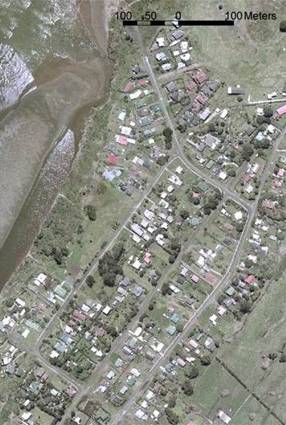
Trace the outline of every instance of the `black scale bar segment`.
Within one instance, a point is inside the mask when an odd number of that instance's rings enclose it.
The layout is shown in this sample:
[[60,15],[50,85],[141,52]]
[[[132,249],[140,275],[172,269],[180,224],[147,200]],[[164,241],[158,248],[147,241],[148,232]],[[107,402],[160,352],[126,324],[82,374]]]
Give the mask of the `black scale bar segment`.
[[181,26],[226,26],[232,26],[234,25],[234,21],[230,20],[179,20],[178,23]]

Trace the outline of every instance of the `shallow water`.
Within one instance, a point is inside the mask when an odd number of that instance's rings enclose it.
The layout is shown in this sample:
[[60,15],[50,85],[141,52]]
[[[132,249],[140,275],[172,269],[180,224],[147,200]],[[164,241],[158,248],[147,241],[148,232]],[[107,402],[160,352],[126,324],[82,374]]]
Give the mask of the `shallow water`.
[[0,43],[0,111],[1,111],[15,103],[23,92],[33,83],[34,79],[32,74],[25,63],[15,51],[12,47],[6,44]]
[[[88,108],[102,103],[108,94],[112,71],[112,67],[102,46],[103,35],[100,27],[100,43],[95,43],[96,30],[91,36],[82,17],[79,13],[78,2],[74,0],[38,0],[34,2],[27,0],[1,0],[0,5],[0,71],[0,113],[2,108],[0,127],[0,242],[0,288],[7,281],[13,271],[20,263],[28,251],[64,180],[68,175],[75,153],[75,145],[80,141],[80,127],[84,121],[83,112],[88,115]],[[104,8],[101,8],[102,17],[97,14],[97,20],[104,19]],[[75,130],[74,136],[70,131],[62,138],[69,127]]]
[[68,130],[63,137],[57,144],[55,148],[51,153],[42,169],[40,174],[30,194],[26,200],[16,221],[1,251],[0,258],[0,290],[2,288],[13,272],[16,267],[22,262],[29,250],[29,248],[37,234],[43,220],[48,214],[57,194],[68,175],[71,168],[75,152],[74,136],[72,130]]

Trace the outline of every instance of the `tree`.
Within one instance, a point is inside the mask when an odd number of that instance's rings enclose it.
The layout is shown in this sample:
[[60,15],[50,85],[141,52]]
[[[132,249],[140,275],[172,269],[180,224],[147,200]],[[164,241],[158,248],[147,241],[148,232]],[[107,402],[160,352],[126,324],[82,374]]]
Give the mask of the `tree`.
[[211,357],[207,354],[203,355],[200,359],[201,363],[203,366],[207,366],[211,364]]
[[199,375],[199,371],[198,367],[194,366],[193,367],[189,367],[185,368],[184,372],[186,377],[190,378],[188,379],[193,379],[197,377]]
[[184,133],[186,131],[187,127],[187,125],[182,123],[180,123],[177,127],[177,129],[181,132],[179,133]]
[[88,287],[89,286],[91,288],[95,282],[95,280],[93,276],[92,275],[88,275],[86,279],[86,283]]
[[5,302],[6,307],[11,308],[13,306],[14,302],[13,298],[8,298],[10,299],[6,299]]
[[237,176],[236,175],[236,172],[234,168],[229,168],[227,172],[228,176],[233,177]]
[[170,255],[168,260],[170,264],[173,264],[175,262],[176,258],[176,256],[174,255]]
[[179,417],[172,409],[168,408],[166,408],[165,411],[166,416],[168,421],[171,425],[175,425],[179,423],[180,418]]
[[180,215],[182,219],[183,218],[185,221],[189,216],[189,212],[187,210],[183,209],[180,211]]
[[250,259],[246,258],[244,262],[245,263],[245,267],[248,269],[252,267],[253,265],[253,263]]
[[115,327],[111,325],[107,325],[106,329],[107,333],[113,337],[114,338],[118,336],[118,333]]
[[168,283],[166,282],[164,282],[162,286],[161,291],[162,295],[167,295],[169,292],[170,288]]
[[84,209],[88,217],[91,221],[95,221],[96,219],[96,210],[95,206],[91,205],[86,205]]
[[180,323],[177,323],[176,328],[177,332],[181,333],[183,331],[184,327],[183,323],[182,322],[178,322]]
[[242,152],[242,157],[243,159],[248,161],[254,152],[252,147],[248,144],[244,144],[246,145],[243,145]]
[[171,139],[172,137],[173,132],[171,128],[167,127],[163,130],[163,132],[162,132],[164,137],[167,139]]
[[157,164],[161,166],[165,165],[166,161],[167,163],[169,158],[168,155],[161,155],[157,160]]
[[257,115],[256,122],[257,120],[257,124],[262,125],[264,122],[264,117],[260,115],[258,117]]
[[109,287],[113,287],[115,284],[116,278],[116,274],[112,272],[108,272],[103,275],[103,281],[105,285]]
[[248,300],[243,299],[242,301],[241,299],[240,306],[240,312],[244,314],[249,313],[251,310],[251,302]]
[[61,250],[57,248],[53,248],[52,250],[52,254],[54,259],[58,265],[61,265],[63,260],[63,256]]
[[263,110],[264,114],[265,117],[270,118],[273,116],[273,110],[271,106],[270,105],[266,105]]
[[190,381],[191,380],[185,380],[182,385],[182,389],[185,395],[190,396],[193,394],[193,387]]
[[174,408],[176,405],[176,396],[175,394],[171,394],[168,400],[168,407],[170,408]]
[[224,294],[220,294],[217,299],[218,304],[222,304],[225,298],[225,295]]
[[237,232],[240,233],[241,233],[244,227],[243,223],[237,223],[235,227]]
[[168,151],[169,150],[172,148],[172,140],[170,139],[165,138],[165,147]]

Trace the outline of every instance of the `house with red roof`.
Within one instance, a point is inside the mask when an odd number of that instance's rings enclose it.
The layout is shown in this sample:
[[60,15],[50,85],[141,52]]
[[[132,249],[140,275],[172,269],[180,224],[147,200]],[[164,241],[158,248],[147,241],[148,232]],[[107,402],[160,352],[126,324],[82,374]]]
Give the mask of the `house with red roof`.
[[186,87],[189,92],[190,92],[195,89],[197,85],[196,84],[193,80],[190,80],[187,85]]
[[129,93],[135,90],[135,84],[133,82],[129,81],[126,85],[124,89],[124,93]]
[[87,316],[85,314],[78,310],[76,310],[74,311],[72,316],[73,320],[78,321],[83,321],[87,319]]
[[201,104],[195,99],[192,105],[192,112],[199,112],[201,110],[202,106],[202,104]]
[[208,78],[206,74],[203,70],[199,69],[199,71],[198,69],[193,77],[194,81],[198,84],[200,85],[204,83],[204,82],[208,80]]
[[255,283],[256,281],[256,277],[253,275],[248,275],[244,280],[244,282],[248,284],[249,285],[251,285]]
[[118,164],[118,160],[119,160],[117,156],[115,154],[111,153],[107,156],[106,161],[107,165],[114,166],[116,166]]
[[199,93],[197,97],[196,95],[195,101],[196,100],[203,105],[208,101],[208,97],[204,94],[203,93]]
[[116,138],[117,143],[119,143],[121,145],[126,146],[128,143],[127,137],[122,135],[117,135]]
[[275,115],[275,116],[279,118],[286,114],[286,105],[284,105],[280,107],[276,110]]
[[282,181],[277,179],[274,179],[272,182],[272,188],[275,189],[281,188],[282,184]]

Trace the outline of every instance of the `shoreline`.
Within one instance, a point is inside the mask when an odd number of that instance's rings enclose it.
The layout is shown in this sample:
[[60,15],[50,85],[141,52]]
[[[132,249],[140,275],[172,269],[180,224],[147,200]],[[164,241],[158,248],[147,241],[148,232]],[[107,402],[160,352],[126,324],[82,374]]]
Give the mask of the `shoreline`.
[[[13,214],[13,219],[1,241],[0,258],[0,265],[4,258],[8,259],[7,250],[12,251],[16,256],[15,261],[11,261],[14,265],[8,276],[2,276],[0,279],[0,292],[13,275],[13,274],[23,262],[30,251],[33,244],[48,214],[50,214],[52,207],[58,196],[59,188],[54,192],[54,201],[40,221],[36,219],[36,224],[33,232],[34,236],[24,248],[20,242],[21,248],[17,252],[17,247],[13,246],[13,240],[19,244],[19,233],[22,233],[22,243],[25,239],[25,222],[22,228],[18,225],[22,221],[23,215],[28,216],[27,209],[29,204],[33,205],[33,197],[41,179],[46,166],[52,156],[56,154],[57,147],[69,127],[74,133],[74,153],[69,170],[65,178],[67,178],[72,169],[73,163],[77,156],[80,146],[80,141],[85,119],[93,108],[99,107],[104,104],[109,95],[113,71],[113,65],[108,59],[108,50],[97,55],[94,49],[94,56],[90,61],[76,62],[69,58],[58,58],[46,59],[49,66],[48,72],[44,62],[35,72],[35,76],[36,88],[24,94],[5,116],[12,114],[25,103],[47,89],[47,93],[43,97],[48,107],[48,112],[55,121],[53,125],[56,133],[41,157],[32,178],[29,186],[21,196],[21,203],[18,204],[17,209]],[[50,94],[49,87],[53,87],[56,91],[57,82],[61,90],[64,88],[59,84],[60,80],[68,75],[71,80],[70,85],[74,81],[79,84],[82,80],[85,84],[83,87],[87,93],[80,104],[72,103],[69,114],[65,109],[60,123],[56,121],[57,111],[52,109],[55,101]],[[100,93],[98,97],[98,85],[99,83],[95,84],[94,77],[101,81]],[[59,186],[65,182],[64,181],[58,182]],[[89,86],[86,81],[90,80]],[[101,13],[106,13],[101,9]],[[101,19],[98,15],[96,19]]]

